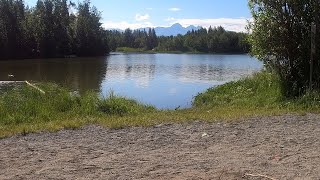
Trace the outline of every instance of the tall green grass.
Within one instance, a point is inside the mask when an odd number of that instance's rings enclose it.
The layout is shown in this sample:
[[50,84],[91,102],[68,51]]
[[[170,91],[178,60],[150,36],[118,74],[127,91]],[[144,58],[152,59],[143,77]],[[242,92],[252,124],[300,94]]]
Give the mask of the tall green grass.
[[93,116],[91,117],[102,116],[119,116],[134,115],[139,113],[155,111],[153,107],[140,104],[134,100],[131,100],[124,97],[116,96],[113,93],[106,97],[100,97],[96,92],[88,92],[83,95],[72,94],[69,90],[58,86],[54,84],[39,84],[39,87],[47,93],[43,94],[29,86],[24,86],[11,90],[0,95],[0,125],[18,125],[24,123],[35,123],[52,121],[63,118],[67,116],[72,117],[86,117]]
[[290,112],[318,112],[320,109],[320,92],[310,92],[303,96],[296,98],[292,99],[288,99],[284,97],[281,91],[280,79],[274,74],[266,72],[259,72],[250,77],[245,78],[238,81],[228,83],[215,88],[211,88],[207,90],[207,91],[196,96],[193,104],[194,108],[213,108],[211,109],[220,108],[231,107],[235,109],[244,109],[245,112],[247,110],[258,109],[271,112],[273,111]]
[[244,78],[238,81],[228,83],[218,87],[209,89],[205,92],[198,95],[195,99],[193,103],[193,107],[200,107],[207,106],[211,107],[230,106],[253,107],[271,107],[279,105],[283,100],[279,83],[279,79],[273,74],[265,72],[257,73],[251,77]]
[[115,128],[119,128],[131,126],[148,126],[161,123],[174,122],[188,122],[196,120],[208,121],[210,122],[243,118],[252,116],[279,115],[285,113],[293,113],[320,112],[320,92],[311,92],[301,97],[294,99],[287,99],[282,96],[279,79],[276,75],[266,72],[261,72],[251,76],[237,81],[224,84],[215,88],[211,88],[195,97],[192,108],[179,110],[158,110],[151,106],[144,105],[134,100],[119,96],[111,92],[108,96],[102,97],[95,92],[87,92],[81,95],[71,92],[67,89],[54,84],[36,84],[47,93],[43,94],[31,87],[27,86],[20,86],[0,93],[0,137],[10,136],[19,133],[25,133],[42,131],[44,130],[53,131],[65,128],[75,128],[80,127],[86,124],[97,124],[108,127]]

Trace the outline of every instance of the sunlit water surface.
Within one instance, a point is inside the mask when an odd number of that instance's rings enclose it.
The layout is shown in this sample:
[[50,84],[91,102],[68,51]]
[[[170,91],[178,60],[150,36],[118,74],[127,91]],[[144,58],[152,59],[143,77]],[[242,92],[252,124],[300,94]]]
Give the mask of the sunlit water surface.
[[[247,55],[220,55],[186,54],[130,54],[114,53],[106,57],[92,58],[58,59],[40,60],[0,61],[0,81],[25,81],[23,80],[53,82],[68,86],[71,89],[82,93],[88,90],[93,90],[98,92],[102,95],[107,95],[111,90],[117,94],[136,99],[143,103],[152,105],[162,109],[186,108],[191,106],[194,96],[212,87],[247,76],[262,69],[262,63],[259,61]],[[0,82],[0,88],[4,88],[8,86]],[[14,75],[14,77],[8,77],[9,74]]]

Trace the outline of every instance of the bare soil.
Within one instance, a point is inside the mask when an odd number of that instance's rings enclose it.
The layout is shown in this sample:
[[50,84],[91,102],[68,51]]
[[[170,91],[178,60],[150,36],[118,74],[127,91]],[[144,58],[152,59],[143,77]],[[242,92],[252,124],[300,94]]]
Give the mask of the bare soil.
[[64,130],[54,133],[46,132],[24,136],[16,136],[0,140],[0,179],[253,179],[320,179],[320,117],[315,114],[308,114],[304,116],[290,115],[246,119],[230,123],[209,123],[199,122],[180,124],[169,124],[146,128],[135,127],[115,130],[94,126],[87,126],[77,130]]

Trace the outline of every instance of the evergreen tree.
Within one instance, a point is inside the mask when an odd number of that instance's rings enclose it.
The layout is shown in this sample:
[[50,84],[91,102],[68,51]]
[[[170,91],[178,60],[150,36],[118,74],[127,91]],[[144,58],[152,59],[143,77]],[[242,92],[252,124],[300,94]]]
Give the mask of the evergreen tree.
[[25,58],[30,58],[41,57],[45,58],[56,57],[63,57],[72,54],[76,54],[79,56],[92,56],[103,55],[109,52],[107,37],[107,32],[101,26],[100,19],[100,15],[96,8],[90,6],[90,1],[79,3],[77,15],[69,13],[69,8],[75,5],[71,2],[68,4],[67,0],[38,0],[34,8],[25,7],[23,0],[0,0],[0,59]]
[[16,58],[22,57],[24,55],[25,39],[24,33],[25,27],[24,25],[25,21],[25,13],[24,4],[22,0],[0,0],[0,26],[1,24],[0,30],[0,34],[1,50],[0,50],[2,58],[8,58],[16,56]]

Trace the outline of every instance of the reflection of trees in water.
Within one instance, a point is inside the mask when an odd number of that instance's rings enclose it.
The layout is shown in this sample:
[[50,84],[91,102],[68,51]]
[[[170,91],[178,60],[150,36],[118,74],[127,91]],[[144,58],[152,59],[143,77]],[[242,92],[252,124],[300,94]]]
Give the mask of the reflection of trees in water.
[[155,75],[156,65],[154,58],[149,58],[151,59],[145,59],[142,61],[134,59],[128,60],[127,58],[126,60],[122,59],[113,59],[113,61],[108,64],[106,78],[108,80],[117,80],[117,81],[130,79],[135,80],[135,81],[139,86],[146,87],[148,86],[150,81],[154,78]]
[[[50,82],[54,82],[82,92],[86,90],[100,90],[100,85],[105,77],[106,69],[107,65],[107,61],[104,56],[100,58],[88,58],[66,59],[35,60],[11,61],[4,62],[0,62],[0,80],[26,80]],[[7,74],[12,74],[16,77],[10,79]]]
[[[150,55],[120,55],[113,55],[101,58],[86,58],[64,59],[37,60],[9,61],[0,62],[0,80],[23,80],[46,81],[54,82],[65,85],[73,89],[82,92],[85,90],[102,90],[100,86],[104,80],[107,82],[119,82],[125,80],[132,80],[137,86],[144,87],[148,87],[150,82],[155,78],[171,79],[175,81],[190,83],[190,82],[207,83],[219,81],[220,82],[225,81],[234,80],[242,76],[251,74],[255,69],[249,69],[245,66],[229,65],[222,56],[219,60],[212,61],[212,56],[200,56],[199,60],[189,59],[191,56],[178,56],[178,60],[174,59],[170,60],[172,56]],[[14,74],[15,78],[9,78],[7,74]],[[245,61],[244,63],[249,63]]]
[[[157,60],[156,61],[154,57],[144,56],[142,58],[137,55],[139,57],[128,57],[131,55],[118,55],[117,57],[113,56],[108,63],[106,79],[110,81],[120,81],[129,79],[134,81],[140,86],[147,87],[152,80],[156,76],[165,76],[169,75],[174,79],[184,82],[203,82],[207,83],[211,81],[221,81],[232,80],[244,74],[240,74],[244,70],[240,68],[230,67],[223,61],[223,57],[220,61],[215,61],[215,64],[209,63],[203,63],[203,60],[199,60],[199,63],[193,63],[192,61],[188,60],[184,62],[182,61],[176,61],[176,63],[161,62],[161,59]],[[247,71],[248,75],[251,72]],[[175,60],[171,61],[174,62]]]

